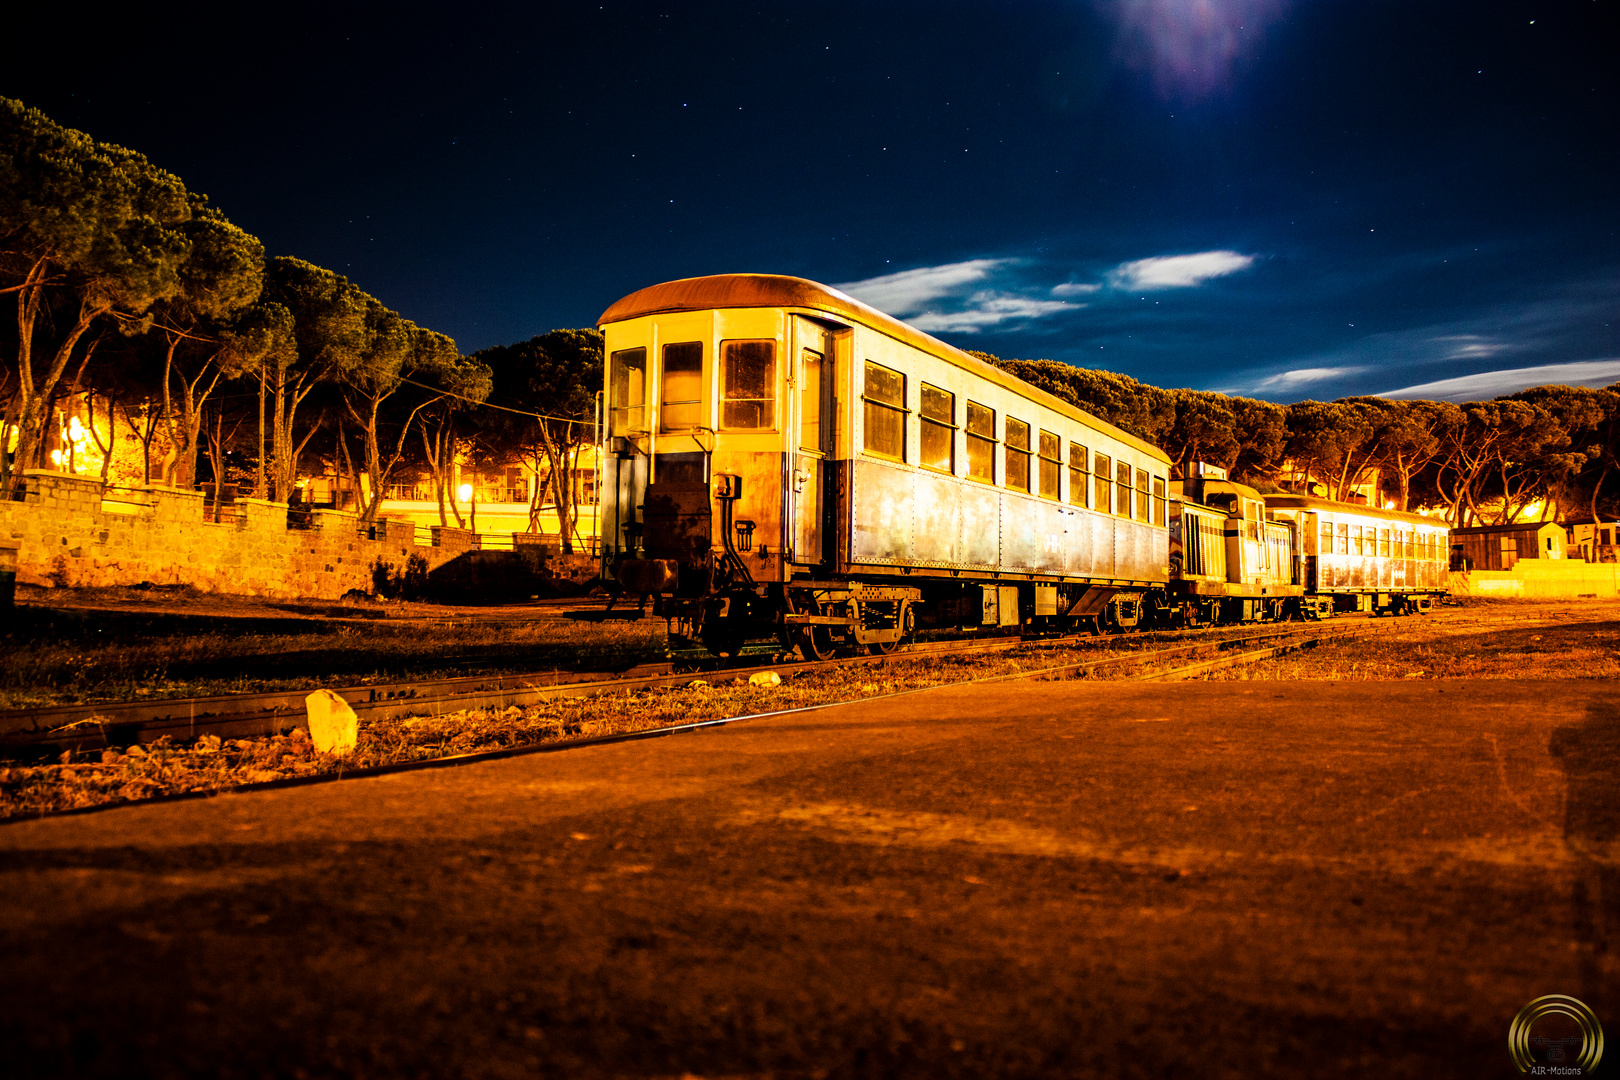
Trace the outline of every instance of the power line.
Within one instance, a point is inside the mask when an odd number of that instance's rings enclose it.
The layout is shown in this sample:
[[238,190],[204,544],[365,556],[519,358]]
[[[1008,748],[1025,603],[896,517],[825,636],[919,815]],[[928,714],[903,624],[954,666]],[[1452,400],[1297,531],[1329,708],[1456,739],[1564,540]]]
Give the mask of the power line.
[[465,395],[424,384],[403,376],[399,376],[400,381],[446,396],[454,397],[475,405],[541,419],[552,419],[572,423],[587,423],[588,421],[578,417],[564,417],[538,413],[473,399]]

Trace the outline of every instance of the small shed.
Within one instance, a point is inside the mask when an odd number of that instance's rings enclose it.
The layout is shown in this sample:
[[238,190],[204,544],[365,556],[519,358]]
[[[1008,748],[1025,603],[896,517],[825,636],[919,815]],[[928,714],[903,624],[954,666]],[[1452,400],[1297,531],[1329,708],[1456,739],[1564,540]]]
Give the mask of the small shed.
[[1566,550],[1566,532],[1563,526],[1555,522],[1546,521],[1457,528],[1450,530],[1452,550],[1452,568],[1456,570],[1511,570],[1520,559],[1564,559]]

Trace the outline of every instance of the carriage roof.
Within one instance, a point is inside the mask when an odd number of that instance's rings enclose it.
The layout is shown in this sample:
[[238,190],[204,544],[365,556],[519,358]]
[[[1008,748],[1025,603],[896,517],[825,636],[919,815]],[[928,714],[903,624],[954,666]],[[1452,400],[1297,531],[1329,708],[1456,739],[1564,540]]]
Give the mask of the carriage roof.
[[1168,464],[1170,459],[1163,450],[1041,389],[831,287],[798,277],[764,274],[727,274],[681,279],[638,290],[611,305],[598,320],[598,327],[654,314],[717,309],[759,307],[797,309],[847,320],[905,343],[1077,421]]

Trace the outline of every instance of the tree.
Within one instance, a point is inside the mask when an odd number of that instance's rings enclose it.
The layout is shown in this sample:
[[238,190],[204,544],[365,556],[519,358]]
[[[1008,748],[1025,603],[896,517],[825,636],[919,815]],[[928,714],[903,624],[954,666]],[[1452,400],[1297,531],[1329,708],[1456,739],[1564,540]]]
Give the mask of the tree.
[[1451,402],[1389,400],[1375,397],[1343,398],[1343,402],[1362,408],[1371,427],[1369,463],[1378,467],[1385,476],[1396,480],[1396,510],[1409,510],[1412,477],[1442,455],[1445,435],[1463,421],[1460,409]]
[[[55,396],[76,349],[92,327],[105,318],[117,318],[129,332],[142,332],[151,306],[183,291],[182,269],[191,248],[185,227],[192,217],[193,205],[180,179],[151,165],[143,156],[60,126],[16,100],[0,98],[0,294],[13,296],[17,331],[15,355],[7,358],[8,374],[15,380],[4,423],[17,434],[16,468],[38,467]],[[0,459],[0,484],[8,491],[14,481],[8,466]]]
[[1050,360],[1002,360],[987,353],[975,352],[971,354],[1095,416],[1155,445],[1162,445],[1175,422],[1176,407],[1173,392],[1139,382],[1128,376],[1102,370],[1081,368]]
[[[488,411],[480,419],[488,438],[508,451],[528,454],[537,466],[545,460],[545,484],[557,513],[563,551],[570,551],[577,528],[578,500],[574,481],[580,450],[592,442],[596,394],[604,376],[601,332],[589,328],[554,330],[521,343],[484,350],[473,355],[494,373],[493,398],[525,414]],[[530,530],[537,531],[539,513],[547,501],[539,485],[531,495]]]
[[1232,412],[1236,446],[1230,458],[1221,463],[1231,476],[1258,481],[1274,479],[1277,466],[1286,451],[1288,436],[1286,407],[1273,403],[1240,397],[1230,397],[1227,403]]
[[192,196],[193,218],[182,228],[189,240],[189,252],[180,272],[183,287],[179,293],[154,305],[153,322],[165,344],[162,383],[163,414],[171,447],[164,465],[164,483],[189,488],[194,482],[203,408],[221,380],[253,373],[273,350],[272,340],[257,332],[258,316],[248,316],[249,308],[258,300],[263,282],[264,259],[262,243],[233,225],[199,197]]
[[1341,501],[1360,474],[1369,456],[1369,441],[1372,431],[1365,408],[1341,402],[1302,401],[1287,408],[1288,440],[1285,453],[1303,475],[1319,477],[1328,487],[1327,497]]
[[300,457],[319,425],[312,426],[299,438],[296,420],[299,407],[320,382],[341,379],[361,363],[370,339],[367,321],[369,297],[342,276],[294,257],[277,257],[266,263],[264,299],[258,321],[274,341],[261,366],[261,392],[270,407],[270,498],[286,500],[294,486]]
[[1240,451],[1240,442],[1230,398],[1215,392],[1181,389],[1170,392],[1175,408],[1175,420],[1162,447],[1172,457],[1174,470],[1185,477],[1189,465],[1194,462],[1225,463],[1235,458]]
[[[343,398],[349,416],[359,425],[363,435],[369,494],[362,518],[372,522],[387,491],[390,477],[404,454],[407,440],[422,411],[446,396],[446,391],[431,388],[437,383],[461,390],[460,356],[454,341],[445,335],[422,329],[368,297],[367,314],[368,344],[359,361],[344,379]],[[385,403],[399,403],[394,416],[383,416]],[[389,429],[386,447],[379,429],[386,424]]]
[[1548,493],[1563,503],[1586,502],[1594,524],[1602,521],[1599,502],[1604,484],[1617,467],[1616,451],[1620,436],[1620,383],[1605,389],[1554,385],[1531,388],[1508,396],[1546,409],[1571,440],[1572,452],[1581,455],[1580,464]]

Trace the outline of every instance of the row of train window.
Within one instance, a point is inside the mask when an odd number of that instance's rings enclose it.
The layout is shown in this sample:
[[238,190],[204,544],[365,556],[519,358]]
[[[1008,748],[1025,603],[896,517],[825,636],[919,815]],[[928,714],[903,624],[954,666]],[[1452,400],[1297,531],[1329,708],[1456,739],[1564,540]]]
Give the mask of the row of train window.
[[1319,554],[1359,555],[1440,561],[1447,557],[1446,546],[1439,534],[1428,534],[1323,520],[1320,526]]
[[[1068,472],[1068,503],[1161,526],[1166,524],[1166,480],[1098,453],[1093,457],[1086,446],[1071,442],[1065,467],[1062,437],[1010,416],[1005,416],[1001,482],[1006,488],[1061,501],[1063,475]],[[971,400],[966,401],[965,424],[958,425],[956,394],[924,382],[920,384],[919,435],[920,467],[957,476],[958,432],[962,434],[967,479],[989,484],[996,483],[997,422],[995,410]],[[906,461],[907,408],[906,375],[866,361],[863,400],[863,452],[889,460]]]
[[[1069,443],[1066,467],[1059,435],[1038,429],[1034,440],[1029,423],[1007,416],[1002,457],[1002,483],[1008,488],[1060,501],[1063,474],[1068,472],[1068,503],[1161,526],[1166,524],[1166,480],[1099,453],[1093,458],[1085,445]],[[956,475],[958,431],[962,431],[967,478],[994,485],[997,439],[995,410],[970,400],[966,404],[965,424],[958,426],[955,394],[923,382],[920,397],[920,466]],[[776,428],[774,340],[723,340],[719,351],[720,427],[729,431],[767,431]],[[868,361],[865,365],[863,451],[876,456],[904,462],[908,415],[905,374]],[[661,347],[660,429],[668,433],[703,427],[702,342],[678,342]],[[647,430],[646,348],[614,351],[610,365],[610,428],[613,435],[641,434]],[[806,449],[821,450],[821,356],[807,349],[803,358],[803,394],[800,443]]]
[[[721,428],[736,431],[767,431],[775,429],[776,343],[770,339],[725,341],[720,348]],[[667,343],[661,349],[659,398],[661,431],[687,431],[706,426],[703,412],[702,341]],[[647,432],[647,349],[636,348],[615,351],[610,358],[610,430],[615,435],[641,434]]]

